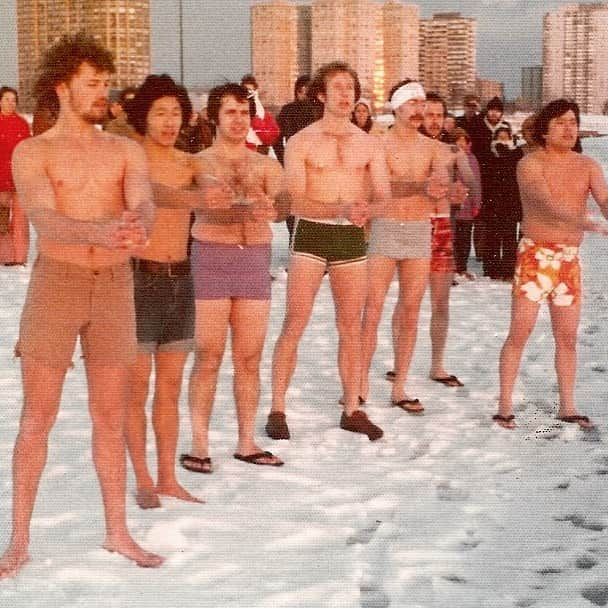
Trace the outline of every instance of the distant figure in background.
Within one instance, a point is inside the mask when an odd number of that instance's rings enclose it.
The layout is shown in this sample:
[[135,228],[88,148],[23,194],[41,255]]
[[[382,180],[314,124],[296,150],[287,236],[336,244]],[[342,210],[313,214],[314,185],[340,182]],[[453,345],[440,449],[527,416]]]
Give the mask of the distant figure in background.
[[516,175],[517,164],[523,156],[522,150],[515,145],[510,128],[502,125],[495,132],[491,146],[492,158],[488,161],[483,201],[480,214],[485,226],[485,244],[483,258],[483,274],[495,280],[511,281],[514,273],[518,236],[518,225],[521,220],[521,204]]
[[469,94],[464,96],[464,114],[461,116],[456,118],[454,126],[462,128],[470,134],[470,131],[480,111],[480,98],[475,94]]
[[284,105],[281,109],[277,117],[277,122],[280,129],[280,135],[273,147],[278,160],[282,164],[284,164],[284,153],[285,145],[290,138],[296,133],[318,119],[316,108],[314,104],[308,99],[307,94],[308,85],[310,81],[310,76],[306,75],[299,77],[296,81],[294,88],[294,101]]
[[371,131],[373,126],[372,111],[371,103],[365,98],[361,97],[355,104],[355,107],[351,118],[351,122],[367,133]]
[[468,259],[470,254],[474,220],[479,214],[482,198],[480,171],[478,161],[471,151],[471,140],[467,132],[459,127],[455,127],[450,136],[451,140],[467,157],[472,172],[477,183],[477,188],[469,190],[462,206],[455,212],[454,253],[456,272],[460,280],[475,280],[475,275],[467,271]]
[[445,117],[444,124],[444,130],[448,136],[451,136],[453,131],[456,127],[456,119],[453,114],[447,113]]
[[589,157],[572,152],[577,139],[580,118],[578,105],[561,98],[550,103],[539,112],[534,125],[534,139],[542,144],[542,148],[524,157],[517,167],[517,178],[522,197],[524,235],[518,248],[516,273],[513,286],[510,330],[500,355],[500,396],[498,412],[493,418],[502,428],[511,429],[516,426],[512,409],[512,394],[524,348],[536,322],[541,303],[548,302],[555,345],[555,364],[560,400],[558,419],[585,428],[594,426],[588,417],[578,413],[575,403],[576,345],[581,306],[582,287],[579,251],[585,230],[608,234],[605,225],[597,224],[587,216],[587,200],[590,193],[599,206],[604,217],[608,219],[608,189],[601,166]]
[[110,104],[110,114],[113,118],[104,124],[104,130],[114,134],[130,138],[141,143],[142,138],[128,121],[127,116],[127,108],[128,104],[134,97],[137,90],[135,87],[127,87],[121,91],[117,99]]
[[200,118],[198,112],[192,111],[187,121],[185,121],[181,128],[176,142],[175,143],[175,147],[180,150],[191,154],[195,154],[199,152],[204,148],[203,141],[203,134],[200,125]]
[[269,147],[273,145],[280,136],[280,131],[277,123],[271,113],[266,111],[260,100],[258,82],[252,74],[245,74],[241,80],[241,85],[249,91],[249,100],[254,109],[254,115],[251,121],[251,126],[247,135],[246,144],[249,148],[257,151],[263,154],[268,154]]
[[[307,92],[310,81],[310,76],[306,75],[299,77],[296,81],[294,88],[294,101],[284,105],[277,116],[277,120],[280,130],[280,135],[273,147],[275,153],[280,163],[284,165],[284,156],[285,146],[289,139],[298,132],[312,123],[319,118],[317,108],[308,98]],[[290,237],[293,233],[294,221],[294,215],[289,215],[286,220],[286,224]]]
[[0,88],[0,262],[6,266],[26,264],[29,247],[29,224],[27,218],[18,201],[12,176],[12,158],[13,150],[21,140],[30,137],[30,131],[27,122],[17,114],[18,93],[14,88],[4,86]]

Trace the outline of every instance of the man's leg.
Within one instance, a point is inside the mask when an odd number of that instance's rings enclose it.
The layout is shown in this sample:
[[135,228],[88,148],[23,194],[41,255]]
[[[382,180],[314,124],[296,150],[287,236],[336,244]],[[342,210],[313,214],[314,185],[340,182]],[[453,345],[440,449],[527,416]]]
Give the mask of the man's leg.
[[[565,418],[577,415],[574,396],[577,364],[577,356],[576,349],[578,326],[579,325],[581,305],[580,301],[570,306],[557,306],[551,303],[549,307],[555,344],[555,366],[557,375],[560,397],[560,405],[558,417]],[[592,427],[593,425],[590,421],[582,419],[577,421],[582,427]]]
[[514,428],[515,424],[511,418],[512,412],[512,392],[518,373],[523,350],[535,325],[540,305],[516,294],[512,299],[511,318],[509,332],[501,351],[499,365],[500,387],[500,394],[497,423],[506,428]]
[[316,295],[319,289],[325,270],[325,266],[317,262],[297,256],[291,256],[286,291],[286,311],[281,333],[276,343],[273,355],[272,372],[272,404],[271,413],[278,412],[285,413],[285,396],[295,369],[299,342],[309,320]]
[[405,392],[405,385],[416,342],[420,305],[426,289],[429,278],[429,259],[409,259],[400,261],[399,266],[399,297],[396,310],[393,316],[396,327],[394,348],[395,352],[395,363],[394,367],[395,375],[391,398],[393,402],[398,402],[408,398]]
[[175,459],[179,428],[179,404],[184,366],[189,352],[161,352],[155,354],[155,370],[156,374],[152,418],[156,441],[157,451],[157,482],[156,489],[159,494],[173,497],[192,502],[200,502],[178,483],[175,473]]
[[125,434],[128,451],[133,467],[137,486],[136,501],[141,508],[152,508],[160,506],[160,502],[156,494],[155,485],[147,467],[146,450],[147,423],[145,407],[148,395],[151,366],[151,355],[139,352],[132,370],[130,399],[126,414],[125,429]]
[[190,455],[200,458],[205,458],[209,457],[208,434],[209,422],[212,410],[218,375],[224,353],[232,304],[229,298],[219,300],[196,300],[195,343],[195,359],[190,378],[189,387],[189,403],[192,438],[192,447]]
[[12,576],[28,561],[29,529],[40,477],[46,463],[48,447],[48,437],[56,419],[66,370],[44,365],[27,356],[23,356],[21,361],[24,402],[20,423],[20,427],[13,454],[13,511],[12,534],[9,546],[0,561],[0,578]]
[[359,408],[359,394],[361,375],[361,319],[366,296],[366,286],[367,268],[365,263],[358,263],[330,268],[329,275],[336,313],[336,323],[339,337],[338,352],[338,365],[343,388],[344,404],[344,411],[348,417]]
[[432,354],[430,373],[429,374],[430,378],[445,378],[449,376],[444,367],[444,357],[447,340],[449,323],[449,297],[454,273],[439,271],[430,273],[430,287],[431,309],[430,331]]
[[[242,456],[247,456],[263,452],[255,442],[254,436],[255,428],[255,419],[259,402],[260,386],[259,371],[260,361],[266,335],[270,308],[270,300],[254,300],[238,299],[233,302],[230,321],[232,333],[232,352],[234,368],[234,393],[238,422],[238,444],[236,453]],[[274,456],[265,456],[256,459],[256,464],[277,464],[281,460]]]
[[126,409],[129,397],[131,366],[115,367],[89,363],[85,359],[89,389],[89,408],[93,425],[92,442],[93,459],[100,483],[106,523],[106,537],[103,547],[109,551],[119,553],[143,567],[157,567],[164,561],[162,557],[146,551],[135,542],[128,531],[126,521],[126,488],[125,427]]
[[377,336],[378,328],[382,315],[387,292],[395,271],[396,261],[390,258],[375,255],[369,257],[367,263],[367,293],[363,317],[362,330],[361,379],[359,394],[365,401],[368,397],[369,385],[369,372],[377,344]]

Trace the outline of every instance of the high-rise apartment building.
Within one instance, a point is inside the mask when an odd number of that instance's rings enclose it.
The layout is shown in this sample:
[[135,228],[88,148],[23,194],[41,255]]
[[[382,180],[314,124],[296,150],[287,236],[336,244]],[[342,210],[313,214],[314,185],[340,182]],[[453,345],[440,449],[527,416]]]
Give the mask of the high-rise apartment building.
[[251,40],[252,68],[260,88],[260,95],[265,104],[279,106],[292,99],[294,82],[298,76],[298,6],[284,0],[274,0],[267,2],[261,2],[251,6]]
[[315,70],[323,64],[337,60],[346,61],[357,73],[361,83],[363,95],[374,99],[374,91],[383,93],[383,87],[381,70],[383,62],[382,37],[378,35],[381,7],[372,0],[314,0],[312,4],[312,69]]
[[542,104],[542,66],[529,66],[521,68],[521,101],[532,109],[537,109]]
[[382,6],[382,27],[384,59],[383,63],[384,83],[384,98],[387,99],[390,89],[398,82],[407,78],[415,80],[419,79],[420,27],[420,11],[418,5],[404,4],[397,0],[390,0]]
[[47,0],[43,1],[17,0],[17,29],[19,88],[22,95],[24,109],[32,110],[31,90],[36,77],[38,66],[45,51],[64,34],[85,31],[109,49],[114,55],[117,71],[113,80],[113,86],[121,88],[140,84],[150,71],[150,33],[149,0]]
[[420,77],[426,89],[440,94],[450,106],[461,106],[464,95],[475,91],[476,65],[476,19],[463,17],[457,12],[435,14],[431,19],[420,21]]
[[572,4],[563,6],[556,10],[545,15],[543,23],[543,101],[547,102],[553,99],[564,97],[573,99],[578,103],[582,111],[588,113],[601,113],[608,99],[608,13],[608,2],[588,4]]

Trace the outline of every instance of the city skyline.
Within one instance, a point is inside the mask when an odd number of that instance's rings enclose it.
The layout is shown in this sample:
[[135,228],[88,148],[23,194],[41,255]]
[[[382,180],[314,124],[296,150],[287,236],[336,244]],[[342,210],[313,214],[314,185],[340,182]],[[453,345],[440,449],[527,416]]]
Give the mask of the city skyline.
[[[420,5],[421,17],[428,18],[438,12],[458,10],[463,16],[477,18],[477,71],[480,78],[503,81],[507,98],[513,98],[520,94],[521,67],[540,65],[542,61],[542,20],[545,13],[572,2],[565,0],[545,0],[533,3],[522,0],[463,0],[457,3],[453,0],[431,0],[427,2],[407,2]],[[250,43],[249,0],[206,0],[203,11],[196,0],[182,0],[184,15],[184,83],[190,86],[215,84],[225,79],[237,79],[251,68]],[[152,72],[167,72],[179,78],[179,38],[178,15],[179,0],[150,0],[152,61]],[[0,17],[0,36],[3,42],[0,58],[0,83],[17,85],[16,15],[16,0],[4,0],[5,8]],[[590,4],[591,0],[579,4]]]

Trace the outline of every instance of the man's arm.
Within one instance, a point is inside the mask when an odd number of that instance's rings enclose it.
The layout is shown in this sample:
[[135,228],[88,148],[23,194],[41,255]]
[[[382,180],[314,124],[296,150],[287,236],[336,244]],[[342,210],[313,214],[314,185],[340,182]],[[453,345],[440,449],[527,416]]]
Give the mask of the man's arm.
[[45,167],[44,152],[41,148],[41,142],[31,139],[27,139],[15,149],[12,159],[13,175],[20,201],[30,221],[41,238],[77,245],[91,245],[114,249],[127,249],[142,243],[134,243],[132,237],[131,217],[106,220],[76,220],[57,211],[55,193]]
[[286,187],[284,172],[279,162],[269,157],[265,163],[266,167],[265,180],[265,193],[272,201],[272,206],[276,215],[272,221],[279,222],[284,221],[290,213],[291,203],[291,198]]
[[371,203],[369,213],[370,217],[381,217],[387,214],[391,204],[394,191],[390,179],[389,171],[384,150],[382,143],[379,139],[370,137],[370,140],[374,139],[371,150],[370,171],[373,199]]
[[147,233],[151,230],[154,220],[154,207],[152,190],[146,157],[143,148],[131,140],[125,138],[122,142],[126,149],[126,165],[123,186],[124,190],[125,204],[127,209],[138,212],[142,223]]
[[608,187],[601,167],[596,161],[591,161],[592,164],[590,178],[590,191],[593,197],[600,209],[604,218],[608,219]]

